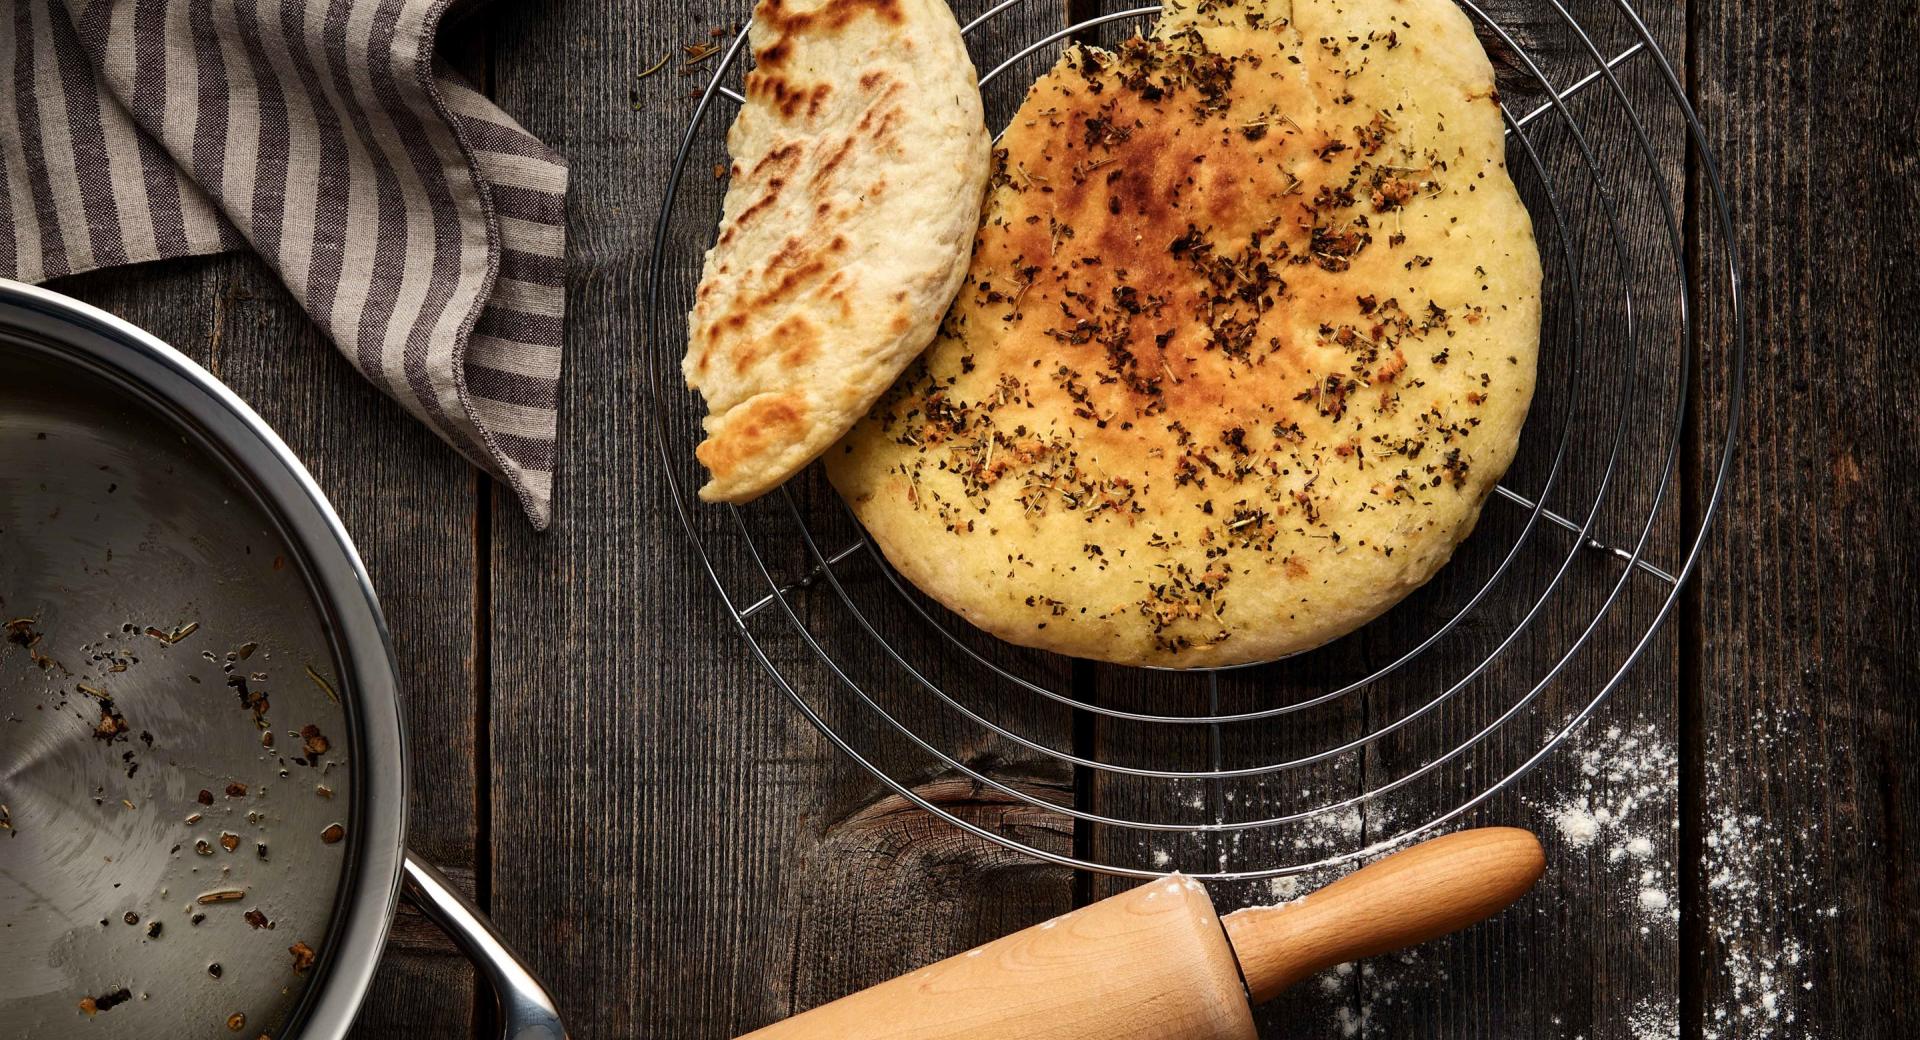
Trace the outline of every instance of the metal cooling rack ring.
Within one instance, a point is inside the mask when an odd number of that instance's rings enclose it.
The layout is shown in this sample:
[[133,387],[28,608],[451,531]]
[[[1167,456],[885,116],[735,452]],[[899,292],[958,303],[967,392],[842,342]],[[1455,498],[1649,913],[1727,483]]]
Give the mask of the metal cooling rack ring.
[[[1222,676],[1258,676],[1275,663],[1207,671],[1208,710],[1179,716],[1127,710],[1034,681],[998,663],[968,641],[962,623],[943,620],[898,577],[866,536],[830,552],[789,487],[775,496],[808,560],[805,571],[783,578],[740,507],[728,507],[734,539],[704,524],[681,471],[690,458],[695,400],[676,383],[686,298],[668,291],[669,254],[678,246],[710,240],[714,213],[690,213],[692,233],[676,235],[685,171],[717,104],[744,99],[725,82],[740,71],[745,29],[727,47],[698,101],[674,162],[658,221],[648,277],[648,373],[656,426],[675,511],[749,649],[801,712],[828,740],[900,797],[970,833],[1055,864],[1143,878],[1165,872],[1165,863],[1131,863],[1043,846],[956,815],[884,766],[817,702],[834,689],[849,697],[854,719],[928,758],[939,773],[962,776],[1017,803],[1070,819],[1080,828],[1186,836],[1203,842],[1210,865],[1187,873],[1220,881],[1270,878],[1350,862],[1448,824],[1493,797],[1553,752],[1622,682],[1670,615],[1695,568],[1728,477],[1744,372],[1744,324],[1731,215],[1702,126],[1648,26],[1625,0],[1611,2],[1633,39],[1609,55],[1561,0],[1544,1],[1593,66],[1566,86],[1557,86],[1511,31],[1471,0],[1456,0],[1488,38],[1500,44],[1544,98],[1520,116],[1504,109],[1509,136],[1540,185],[1562,275],[1550,288],[1575,312],[1563,334],[1564,395],[1547,472],[1531,494],[1500,485],[1497,496],[1525,511],[1524,523],[1476,591],[1416,643],[1367,675],[1282,704],[1241,711],[1222,711]],[[1115,779],[1206,784],[1206,820],[1125,819],[1054,801],[953,752],[904,722],[854,676],[801,614],[801,601],[823,579],[854,628],[919,691],[979,732],[1056,766]],[[1279,760],[1227,768],[1222,757],[1222,728],[1294,716],[1380,687],[1428,653],[1489,602],[1523,551],[1537,551],[1536,534],[1556,527],[1574,536],[1548,580],[1488,653],[1401,714],[1331,746]],[[1536,623],[1563,590],[1576,589],[1601,601],[1524,692],[1459,743],[1398,775],[1304,809],[1227,820],[1230,781],[1269,777],[1339,760],[1458,705],[1473,684],[1541,637]],[[1232,838],[1369,808],[1450,766],[1471,769],[1470,752],[1487,753],[1494,739],[1526,714],[1623,610],[1638,633],[1596,689],[1546,728],[1544,738],[1459,801],[1349,849],[1301,861],[1231,866],[1225,844]],[[841,565],[860,558],[878,570],[906,615],[938,636],[925,640],[1015,691],[1084,716],[1126,725],[1209,728],[1209,768],[1173,769],[1110,762],[1034,739],[943,687],[891,642],[843,579]],[[1661,188],[1655,192],[1677,292],[1634,295],[1634,259],[1625,228],[1615,169],[1598,155],[1568,101],[1598,86],[1625,114],[1637,154]],[[1618,338],[1627,344],[1607,411],[1619,416],[1585,508],[1556,511],[1545,506],[1564,483],[1580,506],[1569,451],[1582,402],[1574,384],[1593,340]],[[1722,246],[1719,258],[1695,256],[1667,189],[1657,148],[1620,73],[1634,64],[1651,67],[1655,86],[1685,129],[1684,158]],[[1706,420],[1688,409],[1689,394],[1709,345],[1722,373],[1719,451],[1699,460],[1698,515],[1680,538],[1680,565],[1664,569],[1646,558],[1672,494],[1690,419],[1706,438]],[[1631,423],[1642,394],[1636,377],[1665,339],[1683,347],[1675,379],[1663,450],[1653,455],[1630,440],[1646,430]],[[1551,168],[1528,129],[1550,115],[1572,152],[1602,219],[1571,225]],[[1621,285],[1619,302],[1601,313],[1625,331],[1619,338],[1579,320],[1579,308],[1604,302],[1584,282],[1582,241],[1600,224]],[[1100,27],[1158,16],[1156,5],[1104,14],[1041,36],[999,61],[980,78],[983,91],[1019,64]],[[1652,480],[1626,548],[1598,537],[1617,487]],[[754,626],[756,616],[785,621],[777,636],[802,643],[811,659],[780,660]],[[732,596],[720,567],[743,549],[760,596]],[[1695,301],[1713,301],[1725,314],[1725,331],[1714,344],[1704,344]],[[1622,564],[1612,581],[1568,582],[1597,555]],[[1026,1],[1002,0],[963,26],[968,37]],[[1635,581],[1655,583],[1652,607],[1621,608]],[[1677,312],[1664,326],[1656,315],[1663,301]],[[859,530],[842,506],[844,525]]]

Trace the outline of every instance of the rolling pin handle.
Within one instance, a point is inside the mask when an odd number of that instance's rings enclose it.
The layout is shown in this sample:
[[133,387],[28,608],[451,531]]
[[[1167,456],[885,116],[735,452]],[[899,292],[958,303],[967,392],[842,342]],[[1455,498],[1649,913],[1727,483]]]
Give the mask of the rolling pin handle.
[[1294,983],[1337,964],[1399,949],[1460,929],[1490,917],[1524,895],[1545,870],[1544,853],[1535,835],[1516,828],[1481,828],[1437,837],[1379,860],[1299,900],[1274,907],[1253,907],[1227,915],[1222,919],[1254,1003],[1261,1004]]

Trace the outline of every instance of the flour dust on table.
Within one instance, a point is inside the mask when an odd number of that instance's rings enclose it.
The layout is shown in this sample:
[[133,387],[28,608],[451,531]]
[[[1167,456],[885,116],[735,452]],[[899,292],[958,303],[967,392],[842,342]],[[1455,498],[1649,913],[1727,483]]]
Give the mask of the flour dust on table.
[[1605,874],[1627,893],[1620,908],[1640,919],[1642,935],[1657,933],[1671,940],[1677,936],[1679,905],[1676,889],[1677,870],[1670,854],[1680,821],[1677,812],[1679,761],[1674,744],[1654,722],[1643,720],[1584,734],[1571,752],[1580,769],[1576,784],[1543,807],[1552,831],[1569,849],[1596,854],[1603,858]]
[[[1708,994],[1703,1040],[1801,1040],[1811,1035],[1800,1020],[1803,1003],[1814,988],[1815,962],[1823,953],[1808,943],[1841,913],[1832,896],[1817,889],[1829,875],[1826,866],[1809,858],[1808,851],[1820,847],[1825,822],[1821,818],[1781,819],[1731,808],[1752,803],[1737,796],[1740,786],[1755,782],[1752,774],[1708,750],[1706,804],[1719,808],[1706,823],[1704,864],[1709,941],[1726,981],[1725,992]],[[1807,738],[1805,719],[1792,716],[1758,716],[1750,723],[1747,739],[1773,756],[1802,745]],[[1808,927],[1782,931],[1782,921],[1812,922]],[[1824,772],[1810,778],[1816,787],[1828,785]]]

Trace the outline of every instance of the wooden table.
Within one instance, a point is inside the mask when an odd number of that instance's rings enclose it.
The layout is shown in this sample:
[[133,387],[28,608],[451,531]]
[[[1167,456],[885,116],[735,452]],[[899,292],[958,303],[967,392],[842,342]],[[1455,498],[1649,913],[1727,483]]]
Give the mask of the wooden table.
[[[57,285],[145,326],[194,356],[256,406],[307,462],[357,538],[387,610],[408,690],[414,776],[413,845],[470,890],[552,985],[575,1037],[728,1037],[1065,910],[1113,885],[1037,864],[888,802],[875,781],[832,752],[743,651],[667,503],[639,369],[644,265],[667,166],[699,79],[647,68],[745,11],[745,6],[531,0],[488,8],[449,31],[448,50],[503,106],[572,160],[570,313],[555,530],[536,536],[507,496],[356,377],[255,259],[239,255],[95,274]],[[1652,865],[1675,887],[1678,927],[1652,928],[1631,907],[1640,883],[1598,844],[1582,848],[1557,834],[1548,814],[1583,771],[1578,755],[1560,754],[1474,817],[1547,832],[1551,871],[1532,897],[1490,925],[1283,997],[1264,1012],[1265,1035],[1544,1037],[1751,1036],[1920,1036],[1920,870],[1920,712],[1912,696],[1916,673],[1916,286],[1916,14],[1906,3],[1771,6],[1695,0],[1642,5],[1703,119],[1736,215],[1751,325],[1747,411],[1735,434],[1740,458],[1694,591],[1580,741],[1638,727],[1677,749],[1680,781],[1643,793]],[[466,964],[431,926],[404,912],[359,1027],[362,1036],[489,1036],[492,1012]],[[1716,248],[1699,178],[1670,119],[1649,128],[1688,207],[1683,232],[1697,258]],[[1503,0],[1491,5],[1547,63],[1578,57],[1543,3]],[[1004,809],[936,778],[925,790],[985,819]],[[1703,490],[1686,480],[1672,507],[1678,531]],[[1695,424],[1684,464],[1696,472],[1711,448]],[[1059,24],[1068,11],[1033,0],[1027,23]],[[1703,332],[1725,342],[1727,313],[1705,306]],[[1223,903],[1261,899],[1259,889],[1227,886]],[[1604,2],[1573,5],[1606,20]]]

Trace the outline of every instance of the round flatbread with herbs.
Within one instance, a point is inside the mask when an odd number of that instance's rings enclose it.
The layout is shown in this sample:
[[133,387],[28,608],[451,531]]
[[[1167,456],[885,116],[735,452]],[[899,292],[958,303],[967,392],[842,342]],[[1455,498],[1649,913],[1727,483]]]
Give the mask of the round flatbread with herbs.
[[1530,221],[1504,166],[1503,127],[1490,64],[1467,19],[1449,0],[1298,0],[1207,4],[1166,12],[1152,34],[1110,52],[1076,47],[1036,84],[1002,139],[966,283],[930,349],[828,456],[830,477],[901,574],[974,624],[1015,643],[1116,662],[1197,668],[1265,660],[1313,647],[1364,625],[1431,577],[1450,557],[1513,456],[1533,391],[1540,320],[1540,265]]

